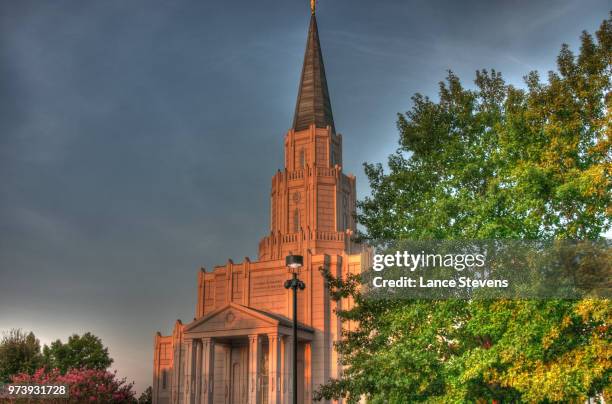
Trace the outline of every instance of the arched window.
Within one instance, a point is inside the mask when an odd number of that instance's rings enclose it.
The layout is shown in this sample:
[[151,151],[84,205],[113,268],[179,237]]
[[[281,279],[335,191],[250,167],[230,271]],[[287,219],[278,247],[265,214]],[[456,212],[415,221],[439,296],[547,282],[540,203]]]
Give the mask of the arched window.
[[294,228],[293,232],[296,233],[300,231],[300,218],[299,209],[296,208],[294,211],[293,222],[293,228]]
[[305,151],[303,148],[300,150],[299,159],[300,168],[304,168],[305,167],[306,159],[305,155]]

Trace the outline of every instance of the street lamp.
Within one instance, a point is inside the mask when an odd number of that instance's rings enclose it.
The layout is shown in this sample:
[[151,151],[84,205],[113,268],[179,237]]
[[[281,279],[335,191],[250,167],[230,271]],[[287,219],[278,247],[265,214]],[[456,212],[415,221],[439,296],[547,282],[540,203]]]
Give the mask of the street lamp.
[[288,255],[286,258],[286,265],[292,274],[292,279],[287,280],[284,285],[285,289],[293,289],[293,404],[298,404],[298,395],[297,382],[298,378],[297,371],[297,295],[297,289],[304,290],[305,286],[304,282],[298,279],[298,276],[300,269],[303,265],[303,256],[299,255]]

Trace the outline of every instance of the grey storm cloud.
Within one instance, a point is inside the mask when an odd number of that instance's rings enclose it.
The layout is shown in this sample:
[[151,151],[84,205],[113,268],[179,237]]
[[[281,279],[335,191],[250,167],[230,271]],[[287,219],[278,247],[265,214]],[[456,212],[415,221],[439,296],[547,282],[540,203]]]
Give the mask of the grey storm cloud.
[[[291,122],[306,37],[309,12],[307,0],[215,1],[4,1],[0,2],[0,330],[20,327],[34,331],[44,342],[89,330],[107,343],[120,374],[136,381],[139,391],[151,383],[153,332],[167,333],[177,317],[189,322],[194,313],[197,268],[255,256],[258,240],[267,232],[270,177],[283,164],[282,139]],[[610,11],[607,1],[486,1],[320,0],[318,22],[337,129],[344,135],[345,171],[357,174],[359,196],[367,195],[367,184],[360,165],[365,161],[381,161],[397,147],[396,113],[408,110],[415,91],[436,98],[437,84],[451,68],[470,86],[477,68],[496,68],[510,82],[518,85],[529,70],[552,70],[561,43],[567,42],[576,50],[581,30],[594,31]]]

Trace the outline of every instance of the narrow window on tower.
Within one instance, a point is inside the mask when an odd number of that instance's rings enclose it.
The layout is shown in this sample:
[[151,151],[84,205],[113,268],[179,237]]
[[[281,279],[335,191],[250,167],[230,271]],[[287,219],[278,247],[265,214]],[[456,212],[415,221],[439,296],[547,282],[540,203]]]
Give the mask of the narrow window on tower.
[[271,230],[274,229],[274,211],[275,213],[274,206],[274,201],[275,201],[274,197],[271,198],[270,209],[270,228]]
[[167,370],[163,369],[165,370],[162,370],[162,389],[164,389],[164,391],[167,387]]
[[333,149],[331,152],[331,166],[334,167],[336,163],[336,157],[335,152]]
[[342,226],[342,230],[344,230],[348,229],[348,199],[346,195],[344,195],[342,199],[343,209],[343,217],[342,215],[343,221]]
[[299,209],[295,209],[294,212],[293,222],[294,232],[295,233],[299,232],[300,228],[300,220]]
[[300,163],[300,168],[304,168],[305,166],[305,150],[302,148],[300,151],[299,159]]

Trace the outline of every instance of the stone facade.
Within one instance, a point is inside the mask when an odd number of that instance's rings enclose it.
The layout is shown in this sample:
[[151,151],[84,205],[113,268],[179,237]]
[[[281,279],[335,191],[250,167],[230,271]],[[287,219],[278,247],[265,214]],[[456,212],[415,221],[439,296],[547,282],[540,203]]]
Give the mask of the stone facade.
[[[367,257],[350,238],[356,228],[354,217],[356,198],[355,177],[345,175],[342,170],[342,136],[335,133],[315,18],[312,14],[294,122],[284,139],[285,167],[273,176],[270,204],[270,232],[259,242],[258,261],[229,262],[210,271],[201,270],[198,275],[198,295],[194,321],[188,324],[177,321],[171,336],[155,336],[153,393],[154,403],[234,403],[265,404],[290,403],[293,389],[297,388],[301,404],[311,402],[314,390],[330,378],[339,376],[341,370],[333,342],[339,338],[342,326],[335,314],[338,305],[346,308],[350,301],[335,302],[331,300],[320,270],[324,268],[341,277],[360,272]],[[293,387],[291,380],[292,353],[292,320],[291,291],[284,288],[284,281],[291,276],[285,266],[285,256],[291,254],[304,255],[304,265],[299,275],[306,285],[306,289],[298,293],[298,385]]]

